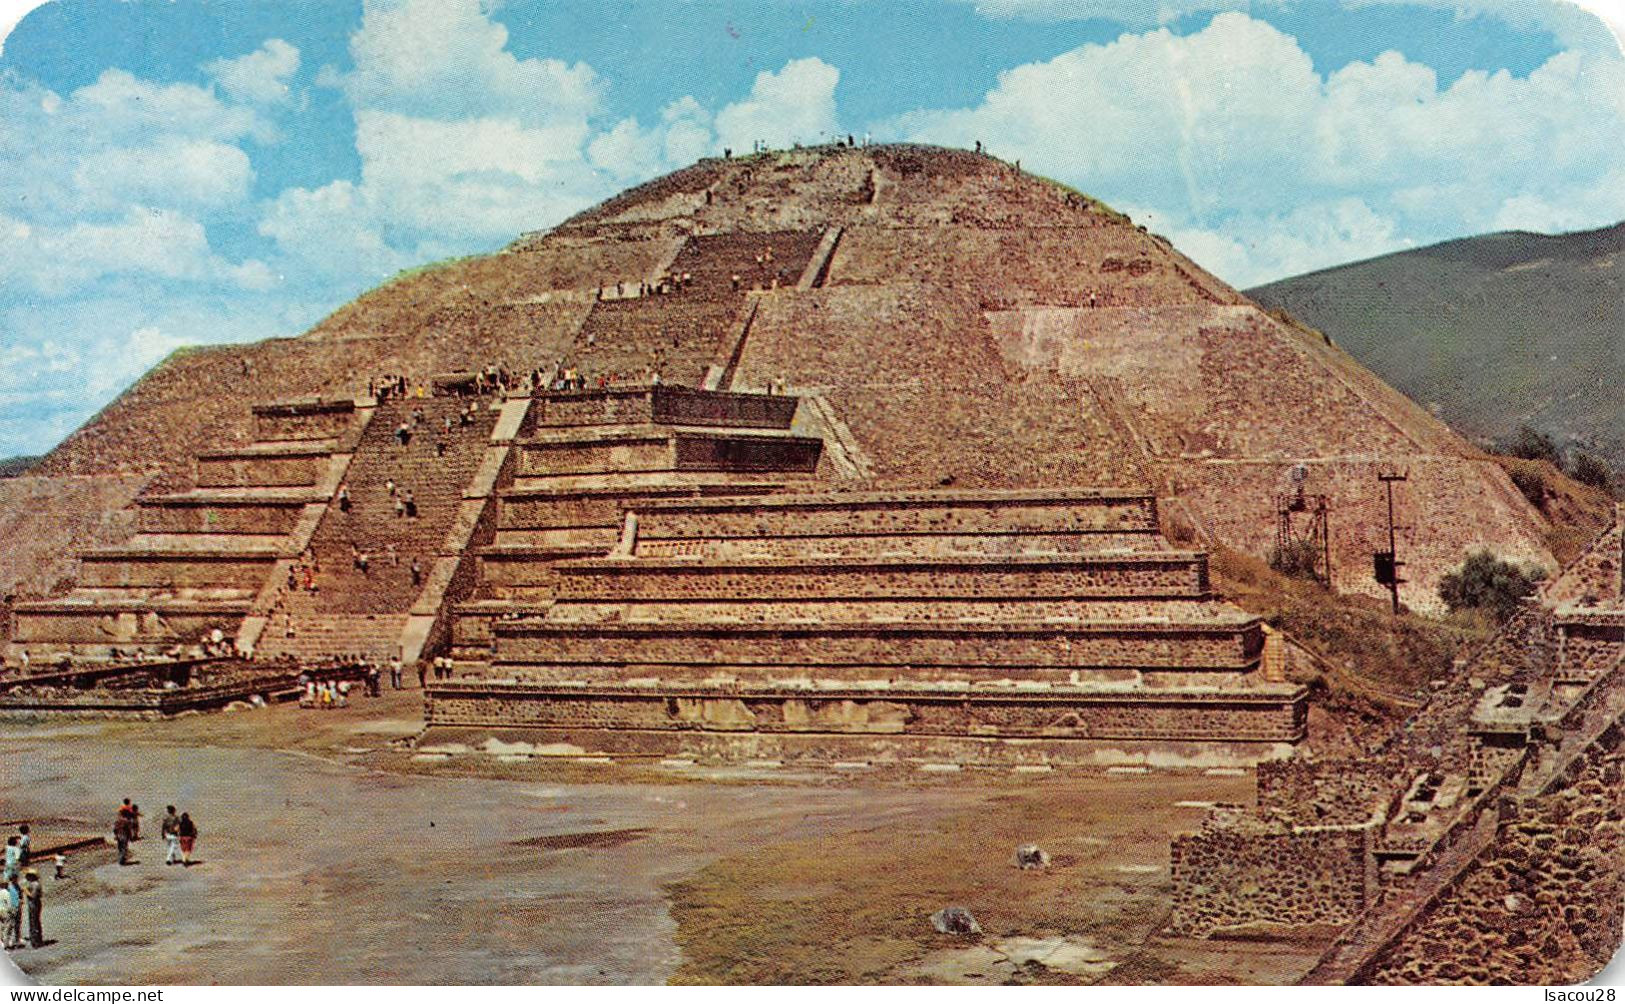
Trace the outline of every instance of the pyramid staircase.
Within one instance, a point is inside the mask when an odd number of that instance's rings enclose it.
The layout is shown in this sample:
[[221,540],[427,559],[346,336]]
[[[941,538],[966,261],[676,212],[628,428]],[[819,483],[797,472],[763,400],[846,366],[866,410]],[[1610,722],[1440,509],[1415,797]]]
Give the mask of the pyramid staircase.
[[14,657],[26,651],[32,663],[70,659],[76,662],[116,661],[159,654],[195,644],[218,629],[227,638],[236,638],[279,568],[307,545],[344,473],[373,409],[365,402],[312,399],[254,406],[255,439],[247,445],[205,452],[196,457],[189,488],[146,492],[135,501],[137,533],[123,544],[81,552],[76,580],[66,595],[18,605],[12,643]]
[[[345,477],[350,506],[331,505],[285,579],[257,642],[256,654],[269,657],[288,656],[304,662],[356,656],[382,660],[398,655],[410,661],[420,656],[485,498],[480,485],[489,487],[509,448],[497,433],[505,415],[523,412],[529,400],[429,396],[396,398],[379,404]],[[410,491],[417,515],[403,515],[397,503]],[[312,568],[314,589],[306,588],[304,568]],[[358,568],[356,553],[367,554],[367,569]],[[406,442],[397,433],[405,427]]]

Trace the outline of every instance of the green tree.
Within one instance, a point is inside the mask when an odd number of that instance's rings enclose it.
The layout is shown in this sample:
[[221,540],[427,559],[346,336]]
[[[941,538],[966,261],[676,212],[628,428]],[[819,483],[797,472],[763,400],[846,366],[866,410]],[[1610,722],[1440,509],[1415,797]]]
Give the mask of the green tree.
[[1592,454],[1575,450],[1570,454],[1567,472],[1570,477],[1582,483],[1612,493],[1614,486],[1614,472],[1606,462]]
[[1545,460],[1561,468],[1561,451],[1552,437],[1527,425],[1521,425],[1509,442],[1499,451],[1508,455],[1529,460]]
[[1528,570],[1514,563],[1500,559],[1486,549],[1471,554],[1460,568],[1445,575],[1440,581],[1439,594],[1452,611],[1468,609],[1485,611],[1503,623],[1515,613],[1523,599],[1531,594],[1544,576],[1539,570]]

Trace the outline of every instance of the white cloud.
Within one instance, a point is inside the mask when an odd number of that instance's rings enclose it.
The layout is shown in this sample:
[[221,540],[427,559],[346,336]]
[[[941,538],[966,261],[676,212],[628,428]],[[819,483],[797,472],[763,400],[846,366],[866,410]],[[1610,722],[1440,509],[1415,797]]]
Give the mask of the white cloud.
[[73,92],[68,101],[51,114],[59,117],[52,125],[53,135],[83,140],[83,134],[90,132],[103,143],[146,138],[158,132],[226,141],[248,137],[268,142],[277,135],[269,122],[253,109],[220,101],[209,89],[186,83],[160,84],[144,80],[120,69],[108,69],[93,83]]
[[292,91],[288,82],[300,65],[299,49],[280,39],[273,38],[265,42],[258,50],[233,59],[219,59],[206,64],[205,70],[214,77],[225,92],[237,100],[253,104],[273,104],[289,100]]
[[377,225],[378,212],[367,203],[367,195],[350,181],[338,180],[314,190],[295,188],[286,190],[266,206],[257,229],[261,234],[274,240],[279,250],[303,270],[314,273],[322,279],[347,278],[356,281],[385,277],[412,263],[407,253],[390,248]]
[[260,228],[291,261],[335,280],[387,274],[432,254],[455,254],[495,247],[523,231],[548,226],[631,182],[663,173],[714,151],[729,134],[786,144],[834,130],[837,69],[816,59],[797,60],[758,76],[750,95],[714,116],[690,96],[668,103],[650,127],[629,116],[604,128],[596,124],[603,88],[592,67],[552,59],[516,57],[507,49],[508,33],[471,0],[369,3],[349,46],[355,67],[346,74],[327,68],[317,82],[342,89],[353,108],[360,178],[285,191],[264,206]]
[[1006,71],[976,107],[911,113],[887,125],[900,138],[967,146],[983,139],[992,151],[1121,206],[1140,206],[1157,228],[1233,283],[1245,285],[1336,262],[1490,228],[1514,215],[1528,225],[1541,205],[1570,209],[1550,214],[1538,229],[1601,225],[1625,217],[1625,197],[1614,163],[1625,120],[1625,60],[1563,51],[1525,77],[1471,71],[1443,89],[1431,69],[1392,52],[1321,75],[1293,38],[1244,14],[1224,13],[1199,32],[1179,37],[1164,29],[1127,36]]
[[73,183],[83,197],[82,206],[117,207],[131,203],[206,209],[232,206],[246,200],[254,175],[248,156],[238,146],[213,140],[168,136],[148,146],[107,148],[83,154],[73,172]]
[[508,30],[489,17],[478,0],[367,0],[361,28],[351,36],[350,51],[356,68],[350,75],[338,79],[356,107],[393,111],[416,117],[455,119],[500,113],[531,125],[584,116],[597,109],[601,86],[593,69],[582,63],[570,64],[558,59],[518,59],[507,50]]
[[839,69],[815,57],[791,60],[778,72],[763,71],[757,75],[749,96],[744,100],[727,105],[716,116],[715,125],[719,143],[738,151],[748,149],[755,140],[762,140],[772,147],[789,147],[793,142],[815,143],[836,133],[838,129],[834,93],[839,77]]
[[659,124],[645,130],[635,117],[623,119],[609,130],[596,136],[588,146],[588,159],[592,166],[621,180],[646,178],[690,163],[716,151],[718,145],[712,127],[712,115],[691,96],[686,96],[662,108]]
[[264,288],[269,280],[265,265],[252,260],[234,265],[211,252],[203,224],[175,210],[131,207],[120,218],[108,221],[82,221],[63,226],[39,225],[0,215],[0,231],[11,233],[12,239],[0,243],[0,293],[24,293],[58,297],[77,292],[108,276],[141,275],[163,280],[191,282],[219,282],[249,288]]

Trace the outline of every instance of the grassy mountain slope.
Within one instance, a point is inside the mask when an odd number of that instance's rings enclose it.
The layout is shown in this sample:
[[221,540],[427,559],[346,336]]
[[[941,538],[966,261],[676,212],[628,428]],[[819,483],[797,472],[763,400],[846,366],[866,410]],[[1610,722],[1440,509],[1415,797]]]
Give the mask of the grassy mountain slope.
[[1286,311],[1328,334],[1373,371],[1471,437],[1502,439],[1524,424],[1602,455],[1617,469],[1625,468],[1625,411],[1620,394],[1625,375],[1625,229],[1625,223],[1605,229],[1553,236],[1516,232],[1488,234],[1375,258],[1282,280],[1246,292],[1267,307]]

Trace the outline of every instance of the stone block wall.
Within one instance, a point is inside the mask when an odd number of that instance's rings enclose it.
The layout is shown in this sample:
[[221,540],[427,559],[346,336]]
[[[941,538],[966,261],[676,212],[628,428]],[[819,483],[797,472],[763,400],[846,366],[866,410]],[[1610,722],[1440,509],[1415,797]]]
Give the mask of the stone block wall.
[[246,605],[235,607],[200,607],[195,611],[111,608],[75,610],[60,606],[53,608],[36,607],[18,611],[13,640],[32,645],[153,645],[179,643],[190,644],[217,628],[229,637],[241,621]]
[[674,437],[673,468],[680,471],[767,471],[812,474],[817,472],[823,444],[821,439],[806,437],[759,437],[744,435],[733,436],[682,433]]
[[79,587],[99,589],[129,588],[173,592],[189,590],[230,589],[245,591],[251,594],[259,589],[277,559],[273,554],[224,556],[215,557],[191,554],[103,553],[85,554],[81,559],[77,583]]
[[810,536],[729,537],[718,539],[676,537],[652,539],[644,535],[640,524],[635,553],[639,557],[801,557],[866,556],[878,553],[926,557],[965,554],[1016,556],[1026,554],[1078,554],[1101,551],[1126,550],[1153,552],[1167,549],[1163,539],[1152,533],[1122,533],[1100,532],[1057,534],[1025,533],[933,534],[929,533]]
[[306,401],[254,406],[253,411],[254,439],[261,441],[283,441],[336,439],[346,435],[354,421],[356,408],[353,400],[327,401]]
[[1127,493],[1058,491],[1051,493],[969,493],[867,494],[813,500],[790,497],[767,497],[752,501],[674,501],[637,505],[640,539],[711,537],[828,536],[847,534],[1133,533],[1156,533],[1158,525],[1155,497]]
[[534,441],[520,444],[516,476],[525,477],[612,471],[666,470],[672,468],[672,438],[662,432],[645,435],[625,435],[588,440]]
[[1390,757],[1364,761],[1293,759],[1259,765],[1256,776],[1258,806],[1261,813],[1273,814],[1294,824],[1318,826],[1339,825],[1357,826],[1370,822],[1374,815],[1386,815],[1389,804],[1408,779],[1401,763]]
[[279,487],[312,486],[318,483],[328,465],[329,455],[325,453],[257,456],[233,454],[207,454],[197,459],[196,482],[199,487]]
[[1568,985],[1589,980],[1613,957],[1621,942],[1621,916],[1625,906],[1625,874],[1620,863],[1625,853],[1625,758],[1617,726],[1592,747],[1566,785],[1554,793],[1523,801],[1514,811],[1504,815],[1493,846],[1361,973],[1362,982],[1385,984],[1465,984]]
[[896,689],[853,692],[704,688],[665,691],[648,688],[459,685],[435,688],[427,704],[430,725],[787,733],[832,732],[893,735],[1194,741],[1295,742],[1303,738],[1302,691],[1220,697],[1064,694],[944,694]]
[[147,533],[195,533],[286,534],[292,531],[302,515],[304,503],[295,502],[283,504],[261,503],[192,505],[182,504],[157,504],[142,500],[137,512],[137,531]]
[[1180,935],[1203,937],[1222,932],[1279,931],[1283,928],[1345,925],[1353,921],[1376,893],[1375,872],[1369,852],[1373,831],[1371,826],[1295,827],[1277,817],[1245,818],[1234,811],[1216,810],[1200,832],[1174,837],[1171,852],[1171,875],[1175,890],[1170,929]]
[[550,663],[573,665],[754,666],[767,669],[815,666],[839,674],[867,669],[911,676],[930,667],[983,668],[1017,676],[1044,669],[1159,669],[1187,671],[1191,682],[1204,670],[1213,673],[1209,686],[1257,667],[1257,626],[1227,630],[1152,629],[1079,632],[1060,625],[919,625],[910,629],[886,625],[823,624],[749,627],[691,621],[672,625],[565,623],[538,621],[498,626],[497,658],[505,664]]
[[794,397],[709,391],[703,392],[673,385],[660,385],[653,390],[649,418],[656,423],[689,426],[732,426],[762,428],[789,429],[794,421],[800,399]]
[[[687,562],[680,559],[609,559],[558,563],[560,597],[610,600],[731,598],[864,597],[1170,597],[1204,598],[1208,591],[1206,556],[1170,552],[1154,559],[1100,558],[1040,559],[1030,556],[990,559],[923,559],[880,562],[836,559],[747,562]],[[515,566],[513,584],[523,584],[526,569]]]
[[1618,663],[1625,651],[1625,613],[1617,616],[1616,623],[1578,621],[1558,624],[1560,655],[1559,674],[1565,679],[1594,679]]

